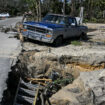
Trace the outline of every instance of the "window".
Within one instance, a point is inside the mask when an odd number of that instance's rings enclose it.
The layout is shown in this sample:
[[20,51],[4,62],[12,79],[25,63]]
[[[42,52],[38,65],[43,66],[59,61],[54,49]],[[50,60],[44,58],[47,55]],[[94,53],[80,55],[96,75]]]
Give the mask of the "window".
[[71,26],[72,22],[72,18],[69,18],[69,23]]
[[46,22],[52,22],[50,23],[60,24],[64,25],[68,23],[68,18],[64,17],[65,16],[52,15],[49,15],[45,16],[45,18],[41,21]]
[[74,18],[69,18],[69,24],[73,26],[76,26],[77,22],[76,24],[76,19]]

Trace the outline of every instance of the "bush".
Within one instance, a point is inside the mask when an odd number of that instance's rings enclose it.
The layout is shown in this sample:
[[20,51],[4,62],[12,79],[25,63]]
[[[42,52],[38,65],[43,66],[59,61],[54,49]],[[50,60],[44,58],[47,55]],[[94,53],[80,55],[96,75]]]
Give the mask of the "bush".
[[105,19],[97,19],[97,23],[105,23]]
[[90,21],[88,19],[83,19],[85,20],[82,22],[86,23]]
[[91,20],[85,19],[84,18],[84,23],[89,23],[87,22],[94,23],[105,23],[105,19],[99,18],[101,19],[94,18],[89,19]]
[[91,18],[91,20],[90,21],[94,23],[98,22],[97,21],[97,19],[95,18]]
[[81,46],[83,44],[79,41],[72,41],[71,44],[77,46]]

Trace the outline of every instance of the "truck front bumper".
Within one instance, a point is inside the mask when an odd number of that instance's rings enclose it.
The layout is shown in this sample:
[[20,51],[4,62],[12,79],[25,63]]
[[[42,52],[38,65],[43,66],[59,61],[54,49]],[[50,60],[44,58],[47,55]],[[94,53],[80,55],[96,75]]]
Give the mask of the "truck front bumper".
[[35,40],[42,41],[40,42],[53,43],[54,41],[55,40],[51,37],[52,38],[45,37],[45,35],[39,33],[35,33],[28,31],[24,32],[23,30],[22,34],[24,37]]

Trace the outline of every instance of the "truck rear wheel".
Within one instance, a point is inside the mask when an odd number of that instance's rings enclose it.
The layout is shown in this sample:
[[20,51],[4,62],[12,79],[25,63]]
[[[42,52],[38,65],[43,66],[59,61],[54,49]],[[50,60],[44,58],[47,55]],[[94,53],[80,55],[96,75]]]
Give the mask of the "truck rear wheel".
[[56,38],[54,42],[54,46],[57,47],[61,46],[63,41],[63,37],[61,36],[60,36]]
[[82,33],[80,36],[80,40],[87,40],[87,34],[86,33]]

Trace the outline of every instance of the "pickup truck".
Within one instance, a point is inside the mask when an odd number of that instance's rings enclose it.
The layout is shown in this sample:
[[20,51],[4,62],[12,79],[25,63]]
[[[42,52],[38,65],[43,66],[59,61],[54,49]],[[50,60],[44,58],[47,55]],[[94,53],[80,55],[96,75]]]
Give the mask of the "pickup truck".
[[35,40],[42,41],[40,42],[52,43],[56,46],[58,46],[62,44],[63,40],[63,39],[67,39],[73,37],[82,37],[86,36],[88,29],[86,26],[77,25],[77,22],[75,17],[66,16],[57,14],[49,14],[47,15],[43,18],[41,22],[31,22],[33,21],[28,22],[24,22],[23,25],[22,36],[25,38],[29,38]]

